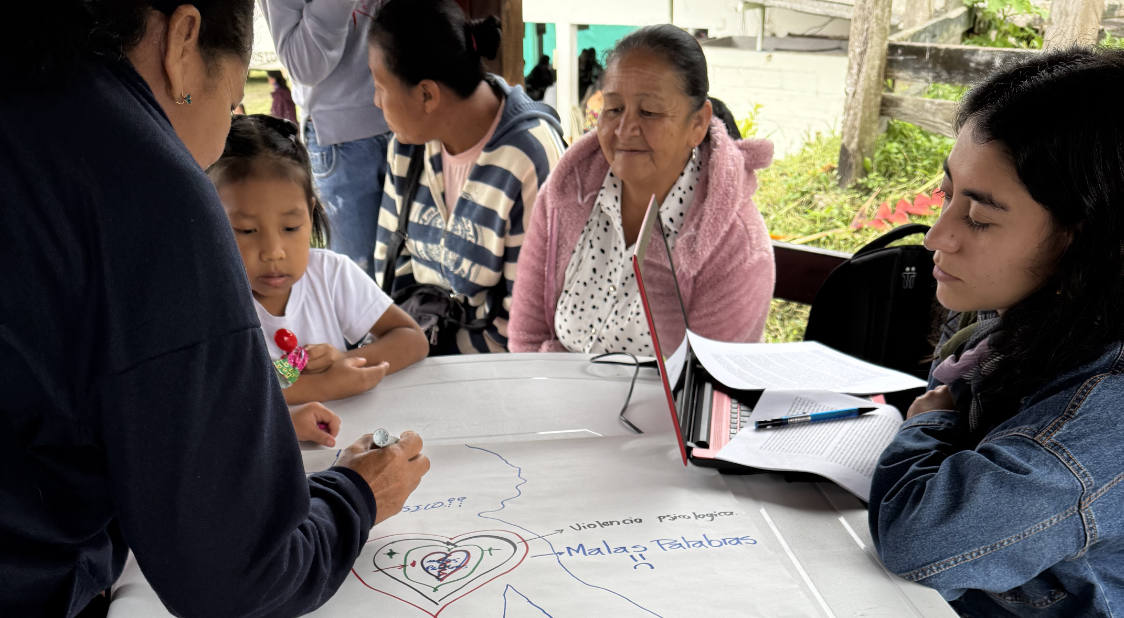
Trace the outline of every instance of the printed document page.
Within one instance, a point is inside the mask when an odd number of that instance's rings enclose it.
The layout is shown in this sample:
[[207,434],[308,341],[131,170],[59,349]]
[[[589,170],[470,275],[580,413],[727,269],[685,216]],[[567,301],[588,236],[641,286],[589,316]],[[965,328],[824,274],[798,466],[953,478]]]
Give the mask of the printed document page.
[[760,429],[755,429],[753,421],[838,409],[876,406],[871,401],[827,391],[792,391],[766,390],[756,405],[748,423],[717,455],[718,459],[761,469],[810,472],[832,480],[864,501],[868,501],[873,472],[879,456],[895,435],[902,419],[897,409],[887,405],[879,405],[876,410],[857,417]]
[[691,349],[712,377],[728,387],[746,390],[771,389],[814,389],[856,394],[873,394],[891,392],[926,386],[925,382],[911,375],[872,364],[832,349],[817,342],[771,343],[731,343],[715,341],[688,331]]

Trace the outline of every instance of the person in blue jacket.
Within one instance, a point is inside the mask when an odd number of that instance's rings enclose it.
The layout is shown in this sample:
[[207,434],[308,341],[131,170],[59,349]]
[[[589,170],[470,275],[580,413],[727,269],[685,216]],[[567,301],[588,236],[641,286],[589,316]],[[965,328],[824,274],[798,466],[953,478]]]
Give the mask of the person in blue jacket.
[[221,203],[202,169],[218,158],[244,83],[252,40],[252,0],[70,0],[16,4],[0,25],[0,182],[4,195],[0,218],[0,453],[0,616],[105,615],[106,592],[121,572],[129,549],[164,604],[178,616],[298,615],[324,604],[348,575],[372,525],[397,512],[429,466],[417,435],[407,431],[399,444],[372,451],[370,434],[345,449],[336,467],[306,477],[294,431],[251,303],[250,288]]
[[869,522],[878,553],[890,571],[938,590],[962,616],[1109,616],[1124,613],[1124,393],[1124,295],[1124,114],[1124,51],[1076,49],[1044,54],[995,74],[967,94],[958,113],[958,137],[947,160],[942,214],[925,239],[933,252],[938,301],[958,314],[951,319],[961,330],[946,333],[931,375],[931,389],[912,404],[902,427],[877,464],[870,496]]

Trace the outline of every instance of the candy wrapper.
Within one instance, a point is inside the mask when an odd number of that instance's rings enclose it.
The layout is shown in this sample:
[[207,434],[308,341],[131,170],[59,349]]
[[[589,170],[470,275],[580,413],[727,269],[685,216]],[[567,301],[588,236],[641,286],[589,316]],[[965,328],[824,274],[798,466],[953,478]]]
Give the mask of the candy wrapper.
[[275,342],[283,351],[281,357],[273,361],[275,372],[282,388],[288,388],[295,383],[308,363],[308,353],[303,347],[299,346],[296,336],[290,331],[286,329],[279,329],[275,334]]

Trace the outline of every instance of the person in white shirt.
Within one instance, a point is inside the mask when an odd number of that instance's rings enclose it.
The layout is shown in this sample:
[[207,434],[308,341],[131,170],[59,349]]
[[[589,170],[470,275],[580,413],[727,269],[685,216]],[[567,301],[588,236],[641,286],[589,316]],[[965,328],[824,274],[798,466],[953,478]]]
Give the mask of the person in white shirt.
[[[392,302],[360,268],[346,257],[321,248],[327,239],[324,211],[314,191],[307,151],[297,138],[296,124],[261,114],[234,118],[222,157],[207,170],[228,215],[248,275],[258,316],[272,357],[279,358],[287,351],[280,349],[274,335],[283,328],[294,334],[303,347],[307,361],[299,377],[283,391],[288,404],[347,397],[373,388],[384,376],[425,358],[429,342],[413,319]],[[375,341],[346,352],[347,347],[361,343],[369,333]]]

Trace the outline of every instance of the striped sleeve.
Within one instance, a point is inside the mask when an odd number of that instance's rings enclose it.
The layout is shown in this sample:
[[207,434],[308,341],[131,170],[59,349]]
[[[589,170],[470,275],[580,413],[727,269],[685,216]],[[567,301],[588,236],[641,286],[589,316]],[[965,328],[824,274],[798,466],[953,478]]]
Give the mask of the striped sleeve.
[[503,268],[501,281],[504,291],[502,304],[492,325],[485,331],[490,344],[489,349],[500,347],[506,351],[508,342],[507,329],[518,260],[525,233],[530,225],[532,211],[539,189],[562,155],[563,145],[556,131],[542,120],[520,137],[522,149],[529,160],[529,165],[523,165],[518,189],[507,217],[503,246]]

